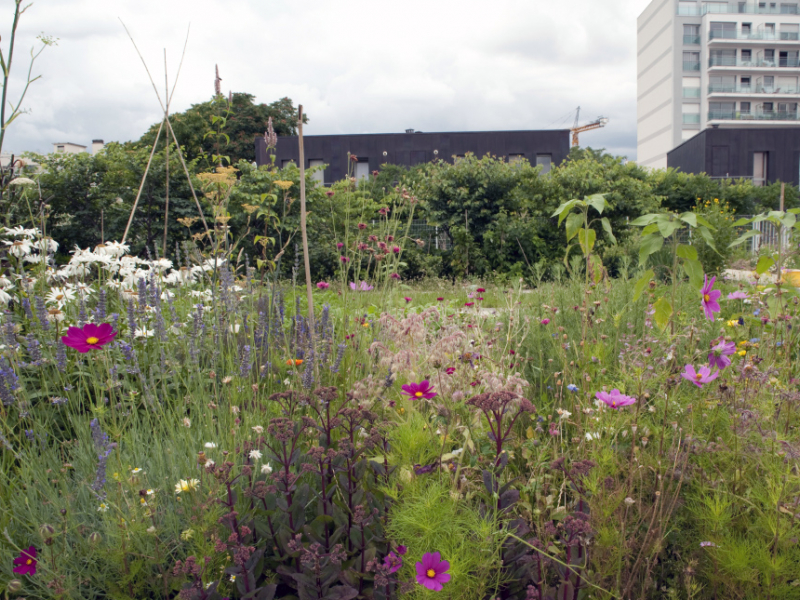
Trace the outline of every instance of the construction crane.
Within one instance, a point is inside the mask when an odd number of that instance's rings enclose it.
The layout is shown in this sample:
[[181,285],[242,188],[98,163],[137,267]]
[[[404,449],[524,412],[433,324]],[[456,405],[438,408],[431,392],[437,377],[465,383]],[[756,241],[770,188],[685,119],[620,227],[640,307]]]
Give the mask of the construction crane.
[[609,122],[609,119],[605,117],[598,117],[595,121],[579,126],[580,105],[576,110],[576,114],[574,123],[571,129],[572,137],[571,147],[579,147],[579,133],[603,127]]

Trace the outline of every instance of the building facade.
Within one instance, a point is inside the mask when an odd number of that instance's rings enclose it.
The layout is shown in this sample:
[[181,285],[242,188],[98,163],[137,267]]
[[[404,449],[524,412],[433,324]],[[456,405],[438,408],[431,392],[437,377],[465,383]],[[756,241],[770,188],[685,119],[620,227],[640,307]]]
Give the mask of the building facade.
[[668,152],[667,165],[689,173],[705,173],[714,178],[740,178],[751,179],[756,186],[778,181],[800,186],[800,129],[782,128],[731,128],[713,127],[703,131]]
[[[533,165],[540,165],[546,173],[554,165],[560,164],[569,154],[569,130],[562,130],[426,133],[408,130],[404,133],[391,134],[318,135],[304,136],[305,168],[327,165],[324,171],[318,171],[314,176],[322,183],[329,184],[346,177],[349,173],[358,178],[364,178],[383,164],[410,166],[439,159],[451,162],[471,152],[480,158],[487,154],[506,158],[510,161],[526,159]],[[298,140],[296,136],[278,137],[275,165],[282,167],[299,160]],[[269,164],[265,140],[260,137],[255,139],[257,165]],[[351,166],[348,161],[349,154],[358,158]]]
[[790,128],[800,135],[800,119],[800,13],[798,0],[753,0],[737,1],[652,0],[637,21],[637,162],[643,166],[666,168],[668,152],[708,127],[731,128]]

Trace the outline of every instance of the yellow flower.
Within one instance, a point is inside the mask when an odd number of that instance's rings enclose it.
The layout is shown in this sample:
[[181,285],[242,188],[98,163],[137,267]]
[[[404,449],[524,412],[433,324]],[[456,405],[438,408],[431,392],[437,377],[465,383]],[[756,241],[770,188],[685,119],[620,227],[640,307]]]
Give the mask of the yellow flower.
[[726,322],[727,326],[732,327],[738,326],[738,324],[739,324],[737,320],[730,320]]
[[178,494],[182,492],[191,492],[196,490],[199,484],[199,480],[195,479],[186,480],[182,479],[175,485],[175,493]]
[[287,190],[289,189],[294,185],[292,181],[278,180],[274,182],[276,186],[283,190]]
[[742,350],[738,352],[738,356],[739,355],[743,357],[747,354],[747,352],[746,350]]
[[737,344],[740,346],[745,346],[748,342],[745,340],[742,341]]

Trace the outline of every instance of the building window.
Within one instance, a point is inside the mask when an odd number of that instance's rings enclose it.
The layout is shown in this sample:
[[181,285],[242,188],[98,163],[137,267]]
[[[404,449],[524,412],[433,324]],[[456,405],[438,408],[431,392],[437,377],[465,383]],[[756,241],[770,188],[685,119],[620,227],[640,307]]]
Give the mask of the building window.
[[710,39],[736,39],[736,22],[711,22],[710,27]]
[[310,169],[318,168],[319,170],[314,171],[312,175],[312,180],[324,185],[324,169],[322,168],[324,165],[324,161],[321,159],[310,159],[308,165]]
[[700,44],[700,25],[688,24],[683,24],[683,44]]
[[453,158],[454,164],[457,164],[462,161],[465,157],[465,155],[463,155],[457,154],[459,155],[454,155]]
[[683,52],[683,71],[700,71],[700,52]]
[[768,153],[764,152],[754,152],[753,159],[753,184],[758,187],[765,186],[768,170]]
[[524,154],[509,154],[508,157],[508,162],[511,163],[521,163],[524,158]]
[[281,162],[281,169],[286,168],[290,165],[296,165],[295,161],[292,159],[283,159]]
[[368,159],[364,158],[365,159],[359,158],[359,161],[355,165],[355,171],[354,175],[356,180],[367,179],[369,176],[370,172]]
[[735,116],[735,102],[709,102],[709,120],[722,119],[733,119]]
[[782,23],[780,26],[780,39],[783,40],[797,41],[800,37],[800,24],[790,24]]
[[752,31],[752,24],[750,23],[742,23],[741,28],[742,37],[748,37],[751,35]]
[[56,148],[57,152],[64,152],[65,150],[65,146],[61,145],[58,145]]
[[551,171],[552,165],[552,154],[536,154],[536,165],[542,167],[541,174],[545,174]]
[[747,63],[749,64],[752,60],[752,50],[750,49],[742,49],[741,52],[741,58],[743,65]]
[[780,10],[781,14],[800,14],[800,11],[798,11],[798,4],[794,3],[793,4],[787,3],[782,3],[780,6]]

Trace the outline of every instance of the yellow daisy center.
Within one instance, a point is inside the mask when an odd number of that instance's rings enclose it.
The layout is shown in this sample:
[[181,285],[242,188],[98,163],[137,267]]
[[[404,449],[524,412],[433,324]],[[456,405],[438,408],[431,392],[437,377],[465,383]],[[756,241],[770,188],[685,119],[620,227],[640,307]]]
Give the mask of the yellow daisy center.
[[710,296],[708,294],[704,294],[704,296],[703,297],[705,302],[709,302],[710,300]]
[[415,394],[416,397],[422,397],[423,395],[424,394],[420,391],[417,391]]
[[702,379],[703,376],[702,373],[696,373],[695,377],[697,381],[698,380]]
[[33,562],[33,560],[29,558],[28,560],[27,558],[26,565],[31,565]]
[[612,405],[611,403],[612,408],[615,408],[616,406],[616,401],[612,401]]
[[428,569],[426,572],[427,577],[432,578],[434,578],[436,574],[435,570],[431,569]]
[[92,336],[93,337],[88,337],[86,340],[87,343],[91,345],[97,344],[99,342],[99,338]]

